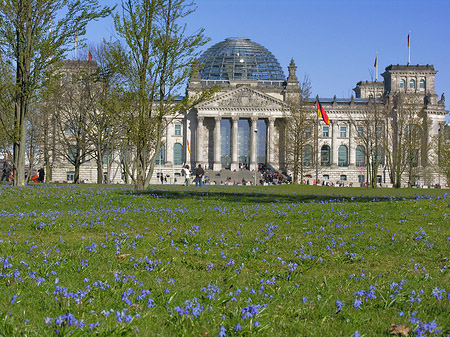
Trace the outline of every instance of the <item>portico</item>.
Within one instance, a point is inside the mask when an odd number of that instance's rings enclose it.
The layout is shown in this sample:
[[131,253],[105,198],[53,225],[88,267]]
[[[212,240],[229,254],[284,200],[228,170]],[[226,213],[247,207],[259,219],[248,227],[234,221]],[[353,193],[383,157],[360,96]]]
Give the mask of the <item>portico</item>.
[[205,167],[217,171],[224,169],[238,170],[243,169],[256,170],[259,164],[266,164],[276,168],[280,167],[276,156],[279,136],[276,127],[276,119],[283,119],[283,102],[248,87],[240,87],[210,101],[202,103],[196,108],[195,122],[196,126],[195,130],[196,156],[190,160],[195,160],[194,166],[200,164]]

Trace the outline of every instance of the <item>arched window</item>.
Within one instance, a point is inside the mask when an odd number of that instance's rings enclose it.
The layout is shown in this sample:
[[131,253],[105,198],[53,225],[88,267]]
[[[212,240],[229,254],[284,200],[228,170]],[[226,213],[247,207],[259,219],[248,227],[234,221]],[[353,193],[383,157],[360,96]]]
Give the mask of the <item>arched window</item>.
[[313,162],[313,149],[311,145],[306,145],[304,146],[303,155],[303,166],[308,167],[312,166]]
[[421,79],[419,85],[420,89],[425,89],[425,80],[423,79]]
[[173,165],[182,165],[183,161],[183,154],[182,152],[183,148],[181,144],[177,143],[175,143],[173,149]]
[[417,149],[413,149],[409,151],[408,152],[407,157],[408,165],[411,167],[418,167],[419,161],[419,150]]
[[405,88],[406,86],[406,80],[405,79],[401,79],[400,82],[400,88]]
[[160,152],[157,158],[156,163],[158,165],[166,164],[165,163],[165,145],[162,145],[160,151]]
[[421,129],[420,126],[413,124],[409,124],[405,129],[405,137],[407,137],[416,141],[420,138],[421,133]]
[[330,153],[330,147],[327,145],[323,145],[321,149],[321,166],[330,166],[331,162]]
[[372,160],[374,165],[384,165],[385,162],[384,157],[384,151],[382,147],[380,146],[379,146],[372,149]]
[[416,81],[413,79],[411,79],[409,83],[410,90],[411,89],[415,89],[416,85]]
[[358,167],[362,167],[366,165],[365,160],[366,155],[365,152],[365,147],[361,145],[358,145],[356,148],[356,156],[355,165]]
[[343,167],[349,166],[348,165],[348,150],[347,146],[343,145],[341,145],[338,150],[338,166]]

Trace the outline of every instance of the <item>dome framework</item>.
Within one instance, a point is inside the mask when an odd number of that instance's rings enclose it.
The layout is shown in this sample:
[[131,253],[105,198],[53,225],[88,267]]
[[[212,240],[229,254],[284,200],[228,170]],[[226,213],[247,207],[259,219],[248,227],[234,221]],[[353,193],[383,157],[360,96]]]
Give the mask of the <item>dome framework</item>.
[[200,71],[201,80],[249,81],[285,81],[285,76],[279,63],[272,53],[264,47],[259,44],[254,42],[247,38],[227,38],[227,39],[212,46],[201,55],[200,60],[202,67]]

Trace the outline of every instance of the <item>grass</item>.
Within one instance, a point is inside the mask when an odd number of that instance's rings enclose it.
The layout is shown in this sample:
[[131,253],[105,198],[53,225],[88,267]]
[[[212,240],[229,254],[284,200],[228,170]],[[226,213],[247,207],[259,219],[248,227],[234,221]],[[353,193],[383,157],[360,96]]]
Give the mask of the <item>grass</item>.
[[34,185],[22,189],[0,184],[0,286],[0,336],[150,336],[247,336],[390,336],[392,332],[412,336],[450,335],[450,261],[450,199],[445,190],[336,188],[309,186],[230,187],[216,186],[208,188],[157,186],[139,193],[128,187],[85,185]]

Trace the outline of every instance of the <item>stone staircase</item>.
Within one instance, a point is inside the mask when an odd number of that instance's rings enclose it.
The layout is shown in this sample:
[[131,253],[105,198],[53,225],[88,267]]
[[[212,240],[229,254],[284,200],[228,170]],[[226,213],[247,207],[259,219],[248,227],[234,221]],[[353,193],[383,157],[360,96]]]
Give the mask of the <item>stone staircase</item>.
[[[232,171],[228,169],[223,169],[219,171],[207,170],[205,172],[205,179],[209,179],[210,185],[216,185],[227,184],[232,185],[237,184],[242,185],[244,180],[248,184],[254,184],[254,171],[244,170],[240,170]],[[257,174],[257,183],[258,185],[261,178],[261,174],[259,171]],[[228,182],[227,183],[227,178],[230,178]]]

